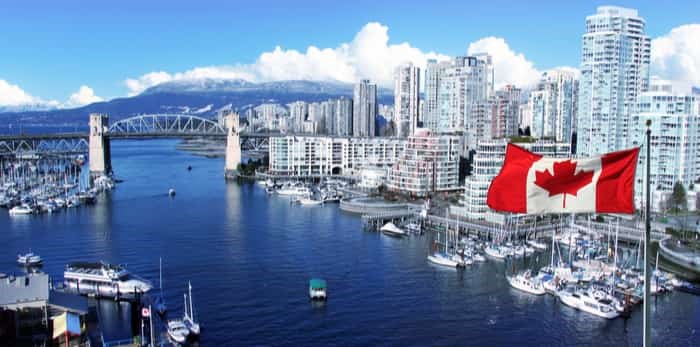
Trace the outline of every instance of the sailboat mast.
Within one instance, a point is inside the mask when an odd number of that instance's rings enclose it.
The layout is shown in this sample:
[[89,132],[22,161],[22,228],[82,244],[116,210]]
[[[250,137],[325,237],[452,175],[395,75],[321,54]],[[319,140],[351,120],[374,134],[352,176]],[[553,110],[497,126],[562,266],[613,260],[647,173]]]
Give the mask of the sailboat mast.
[[194,321],[193,307],[192,300],[192,289],[191,284],[188,280],[189,296],[190,314],[190,318]]
[[161,295],[161,299],[162,297],[162,289],[163,291],[162,282],[162,258],[159,258],[159,283]]

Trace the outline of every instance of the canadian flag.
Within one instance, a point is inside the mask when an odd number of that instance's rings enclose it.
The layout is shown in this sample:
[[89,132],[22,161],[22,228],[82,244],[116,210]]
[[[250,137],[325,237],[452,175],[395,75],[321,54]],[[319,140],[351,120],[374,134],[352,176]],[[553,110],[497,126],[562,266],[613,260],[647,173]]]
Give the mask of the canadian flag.
[[504,163],[499,174],[492,181],[488,191],[487,205],[495,211],[533,214],[554,213],[615,213],[630,214],[634,213],[634,181],[639,148],[614,152],[595,157],[572,159],[564,159],[546,158],[513,144],[508,144]]

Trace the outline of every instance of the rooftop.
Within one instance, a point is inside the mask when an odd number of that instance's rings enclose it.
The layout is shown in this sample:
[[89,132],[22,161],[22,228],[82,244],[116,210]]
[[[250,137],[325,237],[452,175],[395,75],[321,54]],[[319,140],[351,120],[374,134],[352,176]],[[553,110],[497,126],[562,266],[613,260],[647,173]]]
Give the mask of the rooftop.
[[14,305],[31,302],[42,301],[48,301],[49,297],[49,275],[43,274],[32,274],[24,276],[8,276],[0,279],[0,306]]

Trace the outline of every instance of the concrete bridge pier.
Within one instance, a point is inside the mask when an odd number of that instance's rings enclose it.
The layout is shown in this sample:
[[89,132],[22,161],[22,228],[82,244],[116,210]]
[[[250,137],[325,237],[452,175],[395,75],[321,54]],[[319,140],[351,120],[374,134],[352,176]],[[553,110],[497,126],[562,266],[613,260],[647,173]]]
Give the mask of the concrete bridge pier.
[[110,141],[108,136],[109,126],[109,119],[107,115],[101,114],[90,114],[89,125],[89,158],[88,156],[90,174],[91,180],[102,175],[112,175]]
[[233,179],[237,178],[239,174],[237,170],[238,166],[241,162],[240,136],[239,135],[239,114],[234,112],[229,112],[224,117],[225,128],[227,132],[227,138],[225,158],[225,179]]

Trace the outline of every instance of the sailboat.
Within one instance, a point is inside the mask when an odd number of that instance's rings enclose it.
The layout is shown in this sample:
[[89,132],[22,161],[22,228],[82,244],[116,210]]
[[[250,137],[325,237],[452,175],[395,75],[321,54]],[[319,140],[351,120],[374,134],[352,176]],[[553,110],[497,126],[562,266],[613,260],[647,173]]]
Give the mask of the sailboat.
[[189,330],[192,335],[200,335],[200,325],[195,320],[193,309],[192,298],[192,287],[190,282],[188,282],[189,295],[189,314],[188,309],[187,301],[188,295],[185,293],[185,302],[183,322]]
[[160,315],[164,315],[167,311],[167,307],[164,300],[162,281],[162,258],[160,258],[159,261],[159,269],[160,291],[160,295],[156,297],[154,301],[154,305],[156,310]]

